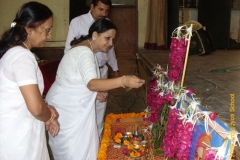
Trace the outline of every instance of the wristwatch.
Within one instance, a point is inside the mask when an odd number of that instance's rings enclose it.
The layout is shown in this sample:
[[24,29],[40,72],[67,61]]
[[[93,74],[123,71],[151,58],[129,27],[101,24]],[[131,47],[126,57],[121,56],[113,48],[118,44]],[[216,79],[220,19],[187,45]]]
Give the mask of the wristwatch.
[[115,72],[119,72],[119,70],[115,70],[117,71],[113,71]]

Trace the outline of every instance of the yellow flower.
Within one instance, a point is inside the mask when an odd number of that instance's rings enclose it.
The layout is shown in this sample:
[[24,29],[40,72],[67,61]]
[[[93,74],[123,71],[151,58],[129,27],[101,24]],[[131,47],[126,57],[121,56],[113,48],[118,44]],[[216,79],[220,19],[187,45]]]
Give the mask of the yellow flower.
[[127,145],[131,144],[128,140],[124,140],[123,144]]
[[135,156],[135,154],[132,150],[132,152],[130,152],[130,156],[133,156],[131,157]]
[[117,138],[116,138],[113,140],[117,143],[121,143],[121,139]]
[[140,153],[138,152],[136,152],[135,155],[136,157],[140,157]]
[[140,151],[143,152],[144,152],[145,148],[144,150],[144,147],[140,147]]
[[135,147],[134,146],[133,144],[129,144],[128,147],[129,150],[131,150]]
[[116,135],[116,137],[121,138],[123,137],[122,133],[118,132]]

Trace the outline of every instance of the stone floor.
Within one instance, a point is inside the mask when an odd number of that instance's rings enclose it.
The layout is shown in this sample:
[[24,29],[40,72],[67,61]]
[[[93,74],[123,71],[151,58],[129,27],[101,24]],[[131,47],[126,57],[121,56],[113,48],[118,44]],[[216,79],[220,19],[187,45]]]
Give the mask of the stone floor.
[[[218,50],[212,53],[200,56],[196,55],[190,55],[188,59],[187,70],[185,77],[184,86],[193,89],[197,97],[199,97],[203,105],[209,110],[214,111],[218,113],[218,118],[222,121],[226,123],[230,123],[230,102],[234,102],[236,129],[240,131],[240,69],[240,50]],[[123,89],[117,89],[109,91],[107,110],[106,109],[106,114],[111,113],[117,113],[140,112],[146,108],[146,104],[143,98],[138,89],[134,89],[127,92]],[[234,99],[231,100],[230,94],[234,95]],[[240,156],[238,155],[236,159],[240,159]],[[236,153],[239,154],[239,148],[237,148],[238,152]],[[168,54],[163,55],[168,57]],[[165,64],[169,62],[163,62]],[[136,75],[138,75],[136,71]]]

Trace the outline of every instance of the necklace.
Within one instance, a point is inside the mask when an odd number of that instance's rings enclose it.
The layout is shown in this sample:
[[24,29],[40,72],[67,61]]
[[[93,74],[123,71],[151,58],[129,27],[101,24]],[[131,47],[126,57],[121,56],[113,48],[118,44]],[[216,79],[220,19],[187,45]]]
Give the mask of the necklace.
[[88,41],[90,45],[92,52],[93,50],[93,48],[91,43],[89,39],[88,40]]
[[23,42],[22,42],[25,47],[29,50],[30,50],[27,45]]

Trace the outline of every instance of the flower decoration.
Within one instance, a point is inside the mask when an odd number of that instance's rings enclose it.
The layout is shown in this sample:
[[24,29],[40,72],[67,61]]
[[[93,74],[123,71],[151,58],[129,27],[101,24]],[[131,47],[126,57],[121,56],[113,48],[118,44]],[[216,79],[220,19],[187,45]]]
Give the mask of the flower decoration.
[[112,136],[111,129],[111,124],[113,120],[125,118],[142,117],[144,114],[144,112],[140,112],[142,113],[135,113],[119,114],[115,114],[111,113],[107,115],[105,121],[104,125],[104,129],[101,144],[100,142],[100,146],[99,151],[97,156],[98,160],[106,160],[107,158],[107,154],[106,154],[109,144],[110,141]]
[[121,143],[123,141],[121,140],[123,137],[122,133],[118,132],[114,137],[115,138],[113,138],[116,143]]
[[173,158],[177,150],[177,148],[179,144],[179,142],[177,138],[176,126],[178,111],[175,107],[174,109],[171,109],[168,116],[168,122],[166,128],[165,135],[163,141],[163,146],[164,154],[169,158]]
[[212,113],[211,114],[210,112],[209,117],[211,120],[215,120],[217,116],[217,113],[215,112]]
[[215,149],[207,149],[205,160],[219,160],[219,158],[215,158],[215,156],[217,152]]
[[[216,122],[217,113],[199,109],[201,105],[199,101],[195,98],[193,89],[185,89],[180,82],[183,78],[183,71],[186,64],[186,54],[191,35],[191,29],[186,26],[182,26],[173,31],[169,57],[169,69],[164,70],[158,63],[152,70],[154,76],[150,81],[147,93],[147,108],[141,113],[137,115],[133,114],[123,114],[115,115],[111,114],[107,116],[104,131],[103,138],[98,155],[98,159],[106,159],[106,151],[109,140],[106,135],[111,135],[111,128],[110,128],[112,120],[120,122],[121,118],[125,118],[138,116],[143,118],[144,121],[149,122],[149,126],[143,130],[144,133],[151,144],[147,150],[141,143],[143,136],[134,132],[124,139],[126,133],[122,133],[118,128],[115,132],[114,141],[117,143],[121,143],[124,145],[123,154],[132,157],[140,157],[150,152],[157,156],[163,152],[166,159],[193,159],[193,157],[196,152],[196,148],[206,142],[204,151],[206,152],[205,157],[206,160],[219,160],[229,156],[228,152],[225,152],[230,141],[232,145],[239,144],[238,133],[234,131],[230,134],[228,131],[229,136],[223,141],[221,146],[213,147],[209,141],[212,137],[211,133],[214,131]],[[203,142],[202,137],[206,138]]]
[[[191,35],[191,29],[186,26],[182,26],[174,30],[172,36],[172,41],[170,46],[169,61],[169,71],[167,68],[166,72],[162,67],[158,65],[153,69],[153,73],[154,77],[150,82],[149,88],[147,94],[147,104],[151,111],[150,120],[152,128],[152,137],[153,147],[156,151],[162,144],[163,151],[166,158],[189,159],[193,132],[195,124],[202,120],[205,128],[205,132],[211,134],[212,131],[209,131],[209,124],[210,122],[214,129],[213,121],[216,119],[217,113],[213,112],[205,111],[197,111],[198,106],[201,106],[198,100],[193,97],[194,93],[193,89],[186,89],[179,85],[182,80],[184,72],[184,67],[186,64],[186,55],[187,49]],[[209,157],[211,157],[213,152],[209,151]],[[221,154],[217,150],[216,155]]]
[[116,122],[119,123],[120,121],[119,117],[118,119],[117,117]]
[[131,144],[130,144],[127,146],[129,147],[123,150],[123,154],[124,154],[131,157],[141,157],[145,155],[145,148],[142,146],[138,146],[140,147],[136,148]]
[[169,55],[170,68],[169,75],[171,81],[180,81],[181,79],[182,72],[184,64],[186,53],[187,45],[188,41],[184,38],[180,40],[179,40],[176,38],[172,38],[172,42],[170,47],[171,51]]

